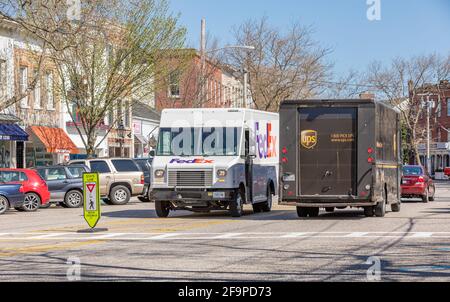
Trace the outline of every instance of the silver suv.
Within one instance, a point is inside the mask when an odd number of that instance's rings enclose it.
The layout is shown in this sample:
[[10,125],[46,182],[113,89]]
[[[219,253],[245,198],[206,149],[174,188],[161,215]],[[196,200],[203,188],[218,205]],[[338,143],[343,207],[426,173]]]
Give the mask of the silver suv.
[[89,167],[92,172],[98,172],[100,176],[100,193],[104,200],[107,204],[118,205],[127,204],[132,196],[137,196],[142,195],[144,188],[144,174],[132,159],[116,158],[98,158],[100,159],[78,160],[74,160],[69,163],[69,165],[76,165],[83,164]]

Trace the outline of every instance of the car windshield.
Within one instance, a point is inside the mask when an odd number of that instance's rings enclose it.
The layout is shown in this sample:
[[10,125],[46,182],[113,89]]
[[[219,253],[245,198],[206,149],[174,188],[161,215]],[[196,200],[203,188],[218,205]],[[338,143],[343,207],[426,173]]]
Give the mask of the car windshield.
[[419,176],[423,174],[423,171],[421,167],[417,167],[405,166],[407,167],[403,167],[403,175],[415,176]]
[[160,131],[158,146],[156,154],[159,156],[238,156],[239,150],[242,128],[224,127],[212,127],[210,128],[162,128]]

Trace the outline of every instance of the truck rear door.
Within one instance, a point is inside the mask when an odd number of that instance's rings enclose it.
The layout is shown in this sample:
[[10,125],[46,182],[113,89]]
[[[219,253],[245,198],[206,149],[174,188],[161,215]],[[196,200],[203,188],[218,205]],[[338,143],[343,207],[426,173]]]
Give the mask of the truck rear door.
[[339,108],[327,107],[307,107],[303,108],[299,108],[299,132],[300,137],[299,156],[299,191],[301,196],[315,196],[319,195],[340,196],[356,195],[356,166],[357,156],[356,152],[357,140],[356,130],[357,124],[357,108],[351,107],[343,107]]

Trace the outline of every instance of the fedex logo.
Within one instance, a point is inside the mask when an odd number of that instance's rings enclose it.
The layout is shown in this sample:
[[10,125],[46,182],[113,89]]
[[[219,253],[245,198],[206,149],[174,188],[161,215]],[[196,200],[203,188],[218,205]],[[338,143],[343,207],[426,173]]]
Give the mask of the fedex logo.
[[187,160],[179,159],[172,159],[170,162],[170,164],[206,164],[213,164],[214,162],[214,160],[200,159]]
[[272,158],[277,156],[276,145],[277,137],[272,134],[272,124],[267,122],[265,133],[260,133],[260,126],[259,121],[255,123],[256,138],[256,142],[257,152],[260,159],[267,158]]

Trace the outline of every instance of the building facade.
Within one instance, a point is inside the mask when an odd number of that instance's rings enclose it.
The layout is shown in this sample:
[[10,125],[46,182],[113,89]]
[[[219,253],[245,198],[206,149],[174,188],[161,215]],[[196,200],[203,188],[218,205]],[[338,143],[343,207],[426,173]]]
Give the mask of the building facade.
[[[442,80],[439,84],[427,85],[419,88],[414,94],[416,101],[425,101],[429,99],[434,106],[430,109],[430,145],[431,167],[432,173],[443,169],[450,166],[450,84],[448,80]],[[419,152],[422,166],[426,164],[426,156],[427,152],[426,147],[426,142],[424,141],[419,147]],[[424,112],[420,117],[419,122],[420,129],[426,129],[427,118],[425,109]],[[426,137],[426,130],[424,130],[425,134]]]

